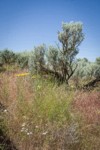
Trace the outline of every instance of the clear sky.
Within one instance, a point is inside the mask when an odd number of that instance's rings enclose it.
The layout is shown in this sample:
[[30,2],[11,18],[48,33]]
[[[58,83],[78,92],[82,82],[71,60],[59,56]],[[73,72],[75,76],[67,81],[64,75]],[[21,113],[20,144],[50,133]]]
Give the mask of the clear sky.
[[47,45],[57,45],[54,43],[58,42],[57,32],[61,30],[62,22],[79,21],[83,22],[83,31],[85,35],[85,38],[80,47],[79,46],[80,50],[79,53],[77,57],[83,58],[84,57],[88,58],[89,60],[94,61],[96,57],[100,57],[100,45],[99,47],[100,41],[100,0],[0,0],[0,50],[7,48],[14,51],[17,51],[32,50],[34,46],[44,43]]

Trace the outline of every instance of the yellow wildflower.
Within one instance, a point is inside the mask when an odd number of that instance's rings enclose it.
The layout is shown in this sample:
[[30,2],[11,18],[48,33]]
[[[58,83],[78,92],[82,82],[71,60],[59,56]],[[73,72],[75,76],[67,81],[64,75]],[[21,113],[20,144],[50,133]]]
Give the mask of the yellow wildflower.
[[24,76],[26,76],[30,74],[28,73],[22,73],[20,74],[16,74],[17,77]]

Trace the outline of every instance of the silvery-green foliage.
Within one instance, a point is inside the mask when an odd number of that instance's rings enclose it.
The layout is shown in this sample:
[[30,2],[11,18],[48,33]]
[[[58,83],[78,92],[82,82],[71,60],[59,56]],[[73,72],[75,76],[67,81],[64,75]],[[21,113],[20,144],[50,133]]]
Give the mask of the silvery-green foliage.
[[82,78],[86,78],[90,77],[91,78],[96,77],[94,78],[100,77],[100,65],[97,65],[99,64],[95,62],[91,62],[89,61],[85,58],[81,59],[78,59],[77,62],[78,66],[76,72],[75,70],[74,76],[81,77]]
[[78,66],[74,74],[74,76],[81,77],[81,78],[86,76],[87,68],[87,64],[89,64],[89,63],[86,58],[82,59],[78,59],[77,62]]
[[2,52],[0,50],[0,66],[2,66],[4,62],[3,61]]
[[17,57],[16,61],[17,65],[21,68],[27,68],[28,67],[28,63],[30,54],[30,52],[24,51],[25,52],[17,53]]
[[58,70],[58,62],[59,64],[58,59],[59,52],[58,49],[56,47],[50,46],[48,49],[47,53],[46,57],[47,55],[47,61],[48,67],[54,70],[54,71]]
[[100,79],[100,65],[95,64],[94,73],[94,77],[98,78],[99,77]]
[[99,76],[100,78],[100,57],[97,57],[95,63],[95,67],[94,76],[98,78]]
[[2,56],[2,52],[0,50],[0,72],[4,71],[5,70],[3,66],[4,65],[4,61]]
[[99,65],[100,65],[100,57],[97,57],[96,60],[96,64]]
[[0,58],[3,64],[10,64],[15,63],[16,57],[16,55],[13,51],[6,49],[0,52]]
[[75,63],[75,57],[78,53],[79,50],[78,47],[81,43],[83,41],[84,37],[82,30],[82,23],[80,22],[72,22],[68,23],[63,23],[62,25],[62,29],[63,31],[58,33],[58,38],[62,45],[62,49],[60,51],[59,63],[60,63],[61,70],[64,80],[66,80],[67,83],[68,81],[73,74],[76,68],[75,64],[73,66],[73,62]]
[[68,54],[66,55],[70,57],[67,58],[72,59],[73,59],[73,58],[78,52],[78,46],[80,45],[84,38],[84,36],[82,32],[82,23],[80,22],[72,22],[68,23],[63,23],[62,25],[62,29],[63,31],[58,33],[58,38],[61,43],[62,43],[63,51],[65,55]]
[[98,78],[99,76],[100,78],[100,57],[97,57],[95,63],[95,67],[94,76]]
[[36,47],[34,47],[34,50],[33,50],[29,59],[29,68],[32,73],[41,73],[42,69],[42,68],[45,64],[45,55],[46,47],[44,44]]

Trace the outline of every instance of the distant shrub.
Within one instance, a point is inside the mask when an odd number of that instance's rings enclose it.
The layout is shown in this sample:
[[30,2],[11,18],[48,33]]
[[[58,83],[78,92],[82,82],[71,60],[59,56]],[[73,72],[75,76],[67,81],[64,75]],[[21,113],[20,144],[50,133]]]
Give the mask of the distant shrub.
[[99,62],[96,61],[94,62],[87,61],[89,60],[85,58],[82,59],[78,59],[77,62],[78,66],[74,74],[74,77],[79,77],[83,79],[86,78],[95,78],[100,77],[100,67]]
[[30,53],[23,52],[22,53],[18,53],[17,56],[16,62],[19,67],[23,69],[24,68],[28,68],[29,54]]
[[15,63],[16,59],[16,55],[13,51],[6,49],[0,52],[0,65],[1,63],[4,64],[11,64]]
[[45,57],[46,47],[44,44],[36,47],[35,47],[31,54],[29,61],[29,68],[31,72],[32,73],[36,73],[34,74],[40,73],[41,74],[42,73],[42,69],[46,62]]

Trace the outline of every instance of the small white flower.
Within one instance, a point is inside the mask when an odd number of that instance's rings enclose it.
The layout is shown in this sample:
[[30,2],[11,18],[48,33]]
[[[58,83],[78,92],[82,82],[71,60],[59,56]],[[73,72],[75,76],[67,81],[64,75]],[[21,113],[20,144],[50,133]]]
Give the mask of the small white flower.
[[21,132],[25,132],[26,130],[26,128],[24,127],[22,127]]
[[21,129],[21,133],[22,132],[25,130]]
[[43,132],[42,135],[45,135],[49,132],[45,131],[47,132]]
[[23,131],[25,128],[20,129]]
[[4,112],[6,113],[7,111],[5,108]]
[[23,128],[26,124],[25,121],[22,125]]
[[32,135],[32,132],[30,132],[30,135]]
[[32,135],[32,132],[28,132],[27,135]]
[[27,128],[23,131],[28,132],[28,129]]

